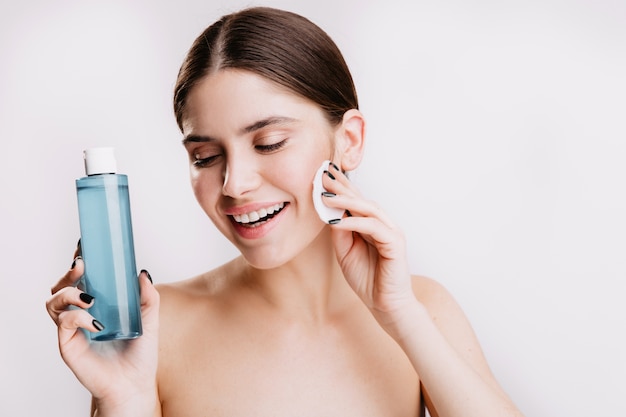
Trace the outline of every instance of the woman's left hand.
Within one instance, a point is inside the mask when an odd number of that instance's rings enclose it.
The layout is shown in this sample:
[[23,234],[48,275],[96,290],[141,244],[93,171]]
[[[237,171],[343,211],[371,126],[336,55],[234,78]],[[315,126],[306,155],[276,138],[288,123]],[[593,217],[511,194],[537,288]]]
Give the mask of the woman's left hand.
[[338,260],[344,275],[349,284],[383,326],[391,325],[398,319],[397,314],[410,303],[415,303],[416,299],[413,293],[406,252],[405,238],[401,230],[396,227],[378,205],[363,198],[360,193],[344,174],[331,164],[328,175],[323,178],[324,188],[335,196],[324,196],[324,203],[331,207],[338,207],[346,210],[349,215],[338,222],[332,222],[332,237]]

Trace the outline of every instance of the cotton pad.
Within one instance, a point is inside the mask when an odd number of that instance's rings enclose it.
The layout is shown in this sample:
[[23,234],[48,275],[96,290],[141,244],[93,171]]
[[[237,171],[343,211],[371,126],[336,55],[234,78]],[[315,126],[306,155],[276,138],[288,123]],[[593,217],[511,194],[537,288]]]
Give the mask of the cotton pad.
[[313,181],[313,190],[312,195],[315,208],[321,220],[326,223],[334,219],[341,219],[344,213],[343,209],[336,208],[325,205],[322,198],[322,192],[326,191],[322,184],[322,179],[324,172],[328,170],[331,161],[325,160],[317,171]]

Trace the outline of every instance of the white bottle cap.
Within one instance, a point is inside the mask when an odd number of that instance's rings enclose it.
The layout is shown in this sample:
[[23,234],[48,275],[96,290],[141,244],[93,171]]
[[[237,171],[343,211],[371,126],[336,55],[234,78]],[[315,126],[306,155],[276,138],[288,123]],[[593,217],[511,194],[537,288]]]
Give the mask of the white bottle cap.
[[93,148],[84,150],[84,159],[86,175],[90,176],[91,175],[116,173],[117,169],[116,159],[114,153],[114,148],[110,147],[102,147],[100,148]]

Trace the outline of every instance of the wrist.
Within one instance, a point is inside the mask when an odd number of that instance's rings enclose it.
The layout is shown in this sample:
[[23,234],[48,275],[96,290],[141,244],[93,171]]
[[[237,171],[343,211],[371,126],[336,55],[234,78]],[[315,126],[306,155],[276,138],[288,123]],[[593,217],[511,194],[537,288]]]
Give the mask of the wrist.
[[122,399],[94,398],[94,417],[153,417],[158,403],[156,390],[142,394],[129,395]]
[[384,330],[394,339],[398,342],[404,341],[408,338],[415,334],[416,326],[421,319],[429,317],[427,310],[415,297],[410,297],[401,303],[396,307],[385,311],[377,310],[373,310],[373,315]]

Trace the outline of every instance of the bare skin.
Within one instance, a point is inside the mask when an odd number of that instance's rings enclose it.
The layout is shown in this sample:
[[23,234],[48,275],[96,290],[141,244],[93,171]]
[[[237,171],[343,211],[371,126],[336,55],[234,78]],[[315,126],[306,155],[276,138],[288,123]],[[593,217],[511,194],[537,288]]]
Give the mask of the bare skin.
[[240,257],[225,266],[189,281],[159,287],[163,302],[162,311],[158,382],[163,415],[188,416],[205,415],[228,416],[320,416],[418,416],[420,404],[418,378],[406,356],[395,342],[385,334],[367,310],[345,283],[338,280],[332,284],[333,294],[326,307],[317,305],[313,311],[306,306],[280,305],[263,297],[249,280],[248,266]]
[[[241,256],[215,270],[186,281],[152,286],[143,272],[140,276],[144,336],[120,346],[108,346],[104,355],[90,348],[78,328],[97,331],[85,310],[67,310],[68,305],[88,307],[73,284],[83,273],[80,259],[52,290],[47,309],[59,329],[59,346],[64,360],[94,397],[94,416],[125,416],[420,416],[425,405],[432,416],[522,416],[492,376],[473,330],[456,302],[442,286],[427,278],[410,276],[403,234],[376,204],[365,199],[342,171],[354,170],[361,161],[365,131],[364,117],[356,110],[347,111],[340,126],[330,126],[319,107],[256,75],[244,71],[220,70],[197,84],[189,95],[183,131],[190,161],[191,183],[196,199],[218,229],[239,249]],[[325,158],[337,163],[322,180],[330,195],[323,198],[326,204],[352,213],[329,226],[318,219],[311,198],[311,177]],[[247,219],[275,207],[274,216],[251,227]]]

